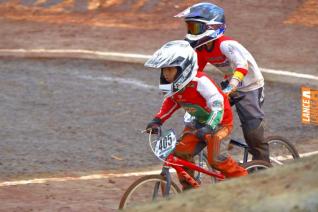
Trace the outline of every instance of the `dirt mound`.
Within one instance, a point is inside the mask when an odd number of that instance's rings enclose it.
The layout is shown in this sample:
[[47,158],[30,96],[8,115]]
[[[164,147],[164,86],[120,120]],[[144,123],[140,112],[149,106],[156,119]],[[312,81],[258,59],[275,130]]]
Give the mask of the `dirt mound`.
[[184,211],[318,211],[318,155],[313,157],[302,159],[292,164],[281,167],[277,167],[263,172],[236,180],[232,180],[222,183],[197,190],[190,191],[170,200],[144,206],[130,211]]

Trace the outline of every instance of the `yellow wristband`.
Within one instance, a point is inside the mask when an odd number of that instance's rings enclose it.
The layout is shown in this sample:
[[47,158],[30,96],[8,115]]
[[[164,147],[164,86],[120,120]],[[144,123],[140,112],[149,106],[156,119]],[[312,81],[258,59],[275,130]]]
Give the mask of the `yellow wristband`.
[[233,75],[233,79],[234,78],[238,80],[241,81],[245,78],[244,77],[243,73],[239,72],[240,71],[235,71]]

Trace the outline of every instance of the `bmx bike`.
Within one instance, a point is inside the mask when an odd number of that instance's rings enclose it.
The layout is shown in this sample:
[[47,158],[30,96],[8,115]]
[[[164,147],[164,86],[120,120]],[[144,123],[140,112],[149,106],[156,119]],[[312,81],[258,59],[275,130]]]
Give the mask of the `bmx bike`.
[[[265,139],[269,146],[269,150],[270,156],[269,154],[270,162],[271,166],[280,166],[291,162],[296,159],[300,158],[299,154],[297,150],[294,145],[285,138],[281,136],[270,136]],[[258,171],[269,167],[267,162],[261,160],[257,160],[254,163],[253,160],[248,160],[251,156],[250,150],[247,144],[243,141],[231,139],[229,143],[229,149],[238,148],[241,150],[238,152],[243,152],[243,157],[238,162],[246,165],[242,165],[247,169],[249,173],[253,173]],[[209,170],[214,170],[215,172],[219,172],[209,165],[206,153],[203,149],[195,158],[195,163],[199,164],[199,166]],[[203,176],[200,172],[195,172],[195,177],[197,181],[208,183],[215,183],[219,180],[214,177]],[[262,167],[263,161],[264,163]]]
[[[282,165],[300,157],[298,152],[294,145],[287,139],[281,136],[279,136],[273,135],[275,136],[270,136],[266,138],[265,137],[265,142],[268,143],[269,147],[269,154],[271,164],[274,166],[278,165]],[[248,160],[250,151],[248,146],[244,140],[242,143],[242,141],[231,139],[230,143],[230,147],[233,146],[237,146],[243,148],[244,150],[242,163],[246,163]],[[235,92],[229,97],[230,106],[231,105],[232,106],[236,104],[240,101],[245,98],[245,95],[240,95]],[[227,85],[221,83],[221,87],[223,88]]]
[[[186,167],[200,173],[216,179],[219,181],[225,180],[225,176],[221,173],[213,170],[206,169],[201,166],[204,164],[201,160],[198,164],[189,162],[173,155],[174,150],[180,139],[177,139],[177,135],[173,129],[162,131],[159,126],[157,136],[153,136],[153,134],[149,133],[149,143],[152,151],[159,160],[163,161],[162,169],[160,174],[144,176],[138,179],[130,185],[123,195],[120,201],[119,209],[123,209],[150,202],[168,198],[181,192],[181,190],[177,184],[172,180],[170,169],[174,169],[177,173],[182,175],[190,185],[194,188],[200,187],[200,178],[190,176],[183,168]],[[271,167],[271,164],[265,161],[259,161],[256,160],[241,164],[241,166],[247,169],[249,173],[255,171],[255,167],[261,169],[265,169]],[[202,155],[199,160],[205,159]],[[184,134],[178,137],[181,138]]]
[[[270,162],[271,166],[278,166],[289,163],[296,159],[300,158],[299,154],[295,146],[287,139],[281,136],[268,136],[270,137],[265,138],[265,142],[269,144],[269,154]],[[243,157],[237,161],[242,164],[248,164],[248,172],[252,173],[265,168],[268,166],[267,161],[262,168],[261,163],[265,161],[257,160],[254,166],[254,162],[251,160],[249,160],[250,156],[252,155],[248,146],[245,141],[237,140],[232,138],[229,143],[229,150],[236,147],[240,149],[240,152],[243,152]],[[208,163],[207,156],[204,150],[195,156],[196,164],[197,162],[200,166],[210,170],[214,169]],[[203,176],[200,172],[196,172],[195,175],[197,181],[204,181],[210,183],[214,183],[218,181],[215,177],[208,177],[208,180],[201,177],[206,177],[208,176]],[[233,95],[229,99],[231,107],[237,103],[245,97],[244,95],[238,96]],[[187,121],[191,123],[191,118]]]

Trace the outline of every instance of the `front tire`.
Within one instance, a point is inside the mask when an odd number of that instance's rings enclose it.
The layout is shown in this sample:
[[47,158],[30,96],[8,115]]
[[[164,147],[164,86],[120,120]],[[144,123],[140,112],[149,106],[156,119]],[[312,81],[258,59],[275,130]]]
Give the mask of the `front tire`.
[[[122,197],[119,205],[119,209],[122,209],[132,207],[139,205],[166,198],[164,195],[165,186],[167,183],[166,179],[163,176],[159,175],[148,175],[150,176],[145,176],[140,178],[133,183],[126,191]],[[181,192],[180,188],[177,185],[177,184],[172,181],[171,180],[171,185],[169,195],[169,197],[176,194]]]

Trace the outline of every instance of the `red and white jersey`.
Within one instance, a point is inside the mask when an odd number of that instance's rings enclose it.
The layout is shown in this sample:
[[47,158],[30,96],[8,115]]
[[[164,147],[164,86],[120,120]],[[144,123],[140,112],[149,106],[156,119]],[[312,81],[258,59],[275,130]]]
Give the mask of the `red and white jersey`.
[[251,54],[241,44],[227,36],[222,36],[214,41],[213,46],[209,52],[206,48],[199,48],[196,50],[198,57],[199,72],[203,70],[207,63],[209,63],[217,67],[225,76],[225,77],[230,79],[235,71],[239,71],[245,76],[242,81],[238,86],[238,91],[249,91],[257,89],[264,86],[264,79],[260,70],[255,60]]
[[191,82],[187,84],[185,88],[171,96],[164,99],[160,111],[154,117],[161,119],[162,123],[166,121],[177,110],[182,107],[184,109],[193,116],[201,123],[210,125],[214,127],[220,124],[223,125],[233,125],[233,117],[231,107],[227,98],[222,92],[216,85],[213,80],[209,78],[206,74],[202,72],[198,72],[195,78]]

